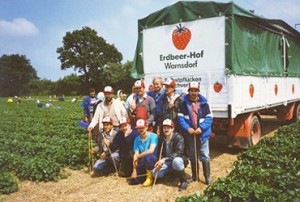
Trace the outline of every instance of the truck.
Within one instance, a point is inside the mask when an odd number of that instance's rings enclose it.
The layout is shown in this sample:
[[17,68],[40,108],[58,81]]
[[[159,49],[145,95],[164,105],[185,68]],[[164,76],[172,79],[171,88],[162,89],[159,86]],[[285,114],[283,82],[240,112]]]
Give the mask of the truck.
[[226,135],[230,147],[248,148],[258,143],[262,135],[262,115],[276,115],[279,120],[290,121],[300,121],[300,33],[282,20],[264,18],[242,8],[232,2],[228,3],[189,1],[180,1],[157,11],[144,18],[138,20],[138,39],[131,74],[135,79],[143,79],[146,84],[150,85],[154,76],[159,75],[165,79],[170,78],[174,80],[183,93],[187,91],[188,82],[195,81],[200,83],[200,93],[207,98],[214,117],[212,128],[215,135]]

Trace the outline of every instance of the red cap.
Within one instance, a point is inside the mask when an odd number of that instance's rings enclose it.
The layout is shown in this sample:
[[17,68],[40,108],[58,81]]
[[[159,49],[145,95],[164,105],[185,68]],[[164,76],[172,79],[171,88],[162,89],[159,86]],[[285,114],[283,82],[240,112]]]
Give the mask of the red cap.
[[109,123],[113,124],[113,119],[107,116],[108,117],[104,117],[102,121],[102,123]]
[[169,126],[173,128],[174,128],[174,122],[173,121],[169,119],[165,119],[163,122],[163,126]]
[[130,120],[127,116],[127,119],[126,117],[122,117],[119,122],[120,125],[125,124],[130,124]]
[[145,85],[143,81],[141,80],[137,80],[134,84],[134,85],[135,90],[137,88],[145,88]]
[[138,129],[144,128],[147,127],[147,122],[143,119],[138,119],[136,123],[136,124],[135,128]]
[[164,83],[164,85],[169,86],[173,88],[176,88],[176,84],[174,80],[170,79],[167,79]]
[[104,93],[113,93],[114,91],[112,87],[110,86],[106,86],[104,89]]
[[193,89],[201,90],[200,89],[200,84],[197,82],[191,82],[190,81],[188,90]]

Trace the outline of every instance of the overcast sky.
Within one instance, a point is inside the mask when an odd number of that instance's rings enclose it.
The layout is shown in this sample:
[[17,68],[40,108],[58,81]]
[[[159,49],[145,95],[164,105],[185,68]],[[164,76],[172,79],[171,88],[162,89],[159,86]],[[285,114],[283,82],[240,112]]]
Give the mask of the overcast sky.
[[[66,71],[60,70],[60,62],[57,58],[56,49],[62,46],[62,39],[66,33],[81,29],[86,26],[96,30],[99,36],[103,37],[108,43],[115,45],[118,50],[122,53],[124,59],[123,63],[133,60],[137,39],[137,20],[145,17],[151,13],[177,2],[173,0],[0,0],[0,56],[4,55],[17,54],[24,55],[30,60],[31,64],[37,71],[38,76],[43,79],[49,79],[53,81],[75,72],[71,70]],[[234,2],[243,8],[249,10],[255,10],[255,14],[273,19],[282,19],[290,25],[295,28],[295,24],[300,23],[300,0],[235,0]],[[217,2],[230,2],[227,0],[220,0]],[[300,25],[298,25],[296,30],[300,31]]]

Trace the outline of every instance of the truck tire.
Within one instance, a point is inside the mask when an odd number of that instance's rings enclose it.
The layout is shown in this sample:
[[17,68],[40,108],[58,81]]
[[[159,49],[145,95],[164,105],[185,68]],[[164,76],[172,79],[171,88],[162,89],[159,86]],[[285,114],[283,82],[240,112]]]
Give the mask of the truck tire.
[[250,146],[252,146],[256,145],[259,141],[261,137],[261,125],[260,121],[258,117],[254,115],[251,120],[250,129]]
[[300,122],[300,103],[297,103],[294,111],[293,119],[291,119],[295,122]]

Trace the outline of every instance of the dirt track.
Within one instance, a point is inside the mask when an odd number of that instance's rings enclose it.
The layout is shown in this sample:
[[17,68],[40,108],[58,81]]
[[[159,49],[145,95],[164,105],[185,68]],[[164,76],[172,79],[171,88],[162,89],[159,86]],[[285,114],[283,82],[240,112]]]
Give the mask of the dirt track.
[[[154,188],[146,187],[142,187],[142,185],[132,186],[128,185],[125,179],[114,176],[93,178],[84,170],[77,171],[69,170],[70,176],[66,179],[56,182],[38,183],[27,181],[21,182],[19,191],[10,195],[2,196],[2,200],[7,201],[59,201],[127,201],[174,201],[179,196],[184,196],[192,194],[196,192],[202,192],[207,187],[203,182],[203,177],[200,170],[201,183],[196,183],[196,182],[189,184],[187,191],[182,192],[178,192],[177,181],[172,181],[168,180],[158,181]],[[232,169],[233,162],[237,159],[238,149],[230,149],[226,147],[226,140],[224,136],[218,136],[210,140],[211,150],[211,175],[214,182],[218,177],[223,177],[229,174]],[[267,135],[272,135],[276,129],[284,124],[277,121],[272,117],[268,117],[263,120],[264,129],[262,134]],[[189,165],[186,171],[187,175],[191,174]]]

